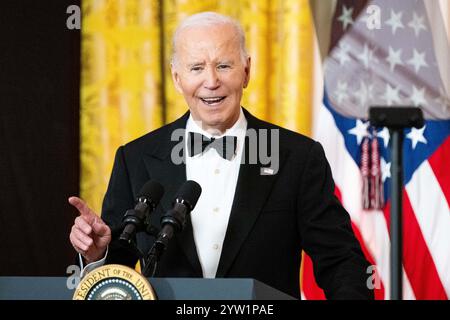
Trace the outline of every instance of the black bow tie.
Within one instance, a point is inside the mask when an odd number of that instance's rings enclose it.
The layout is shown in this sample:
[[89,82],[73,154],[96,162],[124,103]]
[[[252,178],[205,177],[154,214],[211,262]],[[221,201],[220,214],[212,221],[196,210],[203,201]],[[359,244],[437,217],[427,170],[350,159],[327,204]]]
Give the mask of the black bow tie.
[[188,152],[191,157],[204,152],[208,148],[214,148],[218,153],[222,157],[227,160],[231,160],[236,150],[237,140],[237,136],[224,136],[217,139],[213,137],[210,139],[203,135],[199,133],[189,132],[188,139]]

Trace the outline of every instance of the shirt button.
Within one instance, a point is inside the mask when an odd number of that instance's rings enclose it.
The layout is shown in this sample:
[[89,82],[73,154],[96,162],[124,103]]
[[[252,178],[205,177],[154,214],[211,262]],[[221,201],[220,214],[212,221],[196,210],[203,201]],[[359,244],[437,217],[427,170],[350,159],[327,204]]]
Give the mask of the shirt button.
[[213,209],[214,213],[218,213],[219,212],[219,208],[217,207]]
[[214,244],[213,247],[214,250],[218,250],[219,246],[218,244]]
[[214,172],[216,175],[220,173],[220,170],[219,169],[215,169]]

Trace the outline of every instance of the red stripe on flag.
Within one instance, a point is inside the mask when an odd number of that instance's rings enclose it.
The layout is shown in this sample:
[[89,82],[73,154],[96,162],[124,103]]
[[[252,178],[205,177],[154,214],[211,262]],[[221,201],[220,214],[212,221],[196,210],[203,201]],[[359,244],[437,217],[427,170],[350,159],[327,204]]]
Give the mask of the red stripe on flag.
[[[432,257],[429,251],[425,240],[422,234],[413,210],[408,196],[405,189],[403,192],[403,265],[417,300],[424,299],[447,299],[446,294],[441,282]],[[383,210],[389,232],[390,232],[390,200]]]
[[313,264],[311,259],[306,253],[303,255],[302,278],[302,290],[306,299],[309,300],[325,300],[326,298],[323,290],[317,285],[313,271]]
[[[420,229],[409,199],[405,189],[403,191],[403,265],[415,295],[416,299],[447,299],[446,294],[439,277],[432,258]],[[390,200],[383,210],[389,232],[390,234]]]
[[334,193],[335,195],[341,203],[342,205],[342,195],[339,188],[336,185],[335,188]]
[[386,221],[386,225],[389,235],[390,233],[390,199],[385,205],[385,207],[383,209],[384,216]]
[[412,288],[417,299],[448,299],[440,279],[433,260],[421,231],[408,196],[405,189],[403,191],[403,253],[403,263],[405,271],[410,281]]
[[436,178],[437,179],[442,190],[444,194],[448,204],[450,204],[450,170],[448,170],[450,157],[450,136],[444,142],[434,153],[428,160]]

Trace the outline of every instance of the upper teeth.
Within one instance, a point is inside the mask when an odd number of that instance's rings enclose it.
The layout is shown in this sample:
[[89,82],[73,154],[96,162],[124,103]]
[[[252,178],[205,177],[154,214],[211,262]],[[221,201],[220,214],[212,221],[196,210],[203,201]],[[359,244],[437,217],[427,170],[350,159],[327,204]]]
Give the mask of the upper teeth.
[[201,99],[207,102],[217,102],[221,100],[223,98],[221,97],[215,97],[211,98],[203,98]]

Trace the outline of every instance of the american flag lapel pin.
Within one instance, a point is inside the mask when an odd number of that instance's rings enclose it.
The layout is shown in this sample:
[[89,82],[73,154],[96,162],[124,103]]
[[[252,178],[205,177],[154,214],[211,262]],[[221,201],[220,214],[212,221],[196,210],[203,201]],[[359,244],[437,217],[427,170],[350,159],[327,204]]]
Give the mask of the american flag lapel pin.
[[261,168],[261,175],[272,175],[274,174],[274,170],[271,168]]

